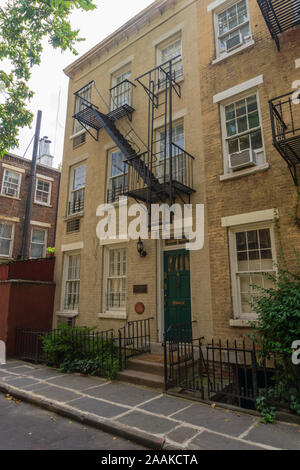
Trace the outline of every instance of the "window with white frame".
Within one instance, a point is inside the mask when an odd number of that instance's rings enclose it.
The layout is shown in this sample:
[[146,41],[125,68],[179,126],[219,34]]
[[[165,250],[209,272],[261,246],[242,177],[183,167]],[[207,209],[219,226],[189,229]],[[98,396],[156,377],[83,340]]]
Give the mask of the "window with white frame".
[[[88,85],[90,86],[86,86],[80,93],[80,97],[75,95],[74,110],[74,114],[78,113],[82,110],[86,108],[87,104],[87,102],[91,102],[92,89],[92,85]],[[84,128],[80,122],[76,119],[74,119],[73,126],[73,134],[75,134],[79,132],[84,129]]]
[[65,278],[63,306],[64,310],[73,311],[78,311],[79,298],[80,286],[80,270],[81,258],[80,254],[74,254],[70,255],[66,255],[65,264],[65,269],[64,280]]
[[85,164],[71,169],[70,188],[68,207],[68,215],[76,214],[84,210],[85,189],[86,179],[86,164]]
[[[182,184],[186,184],[186,164],[184,152],[184,122],[174,123],[172,130],[172,179],[181,182]],[[168,181],[170,176],[170,163],[169,130],[167,133],[167,140],[165,134],[165,129],[157,131],[159,135],[158,138],[159,146],[158,153],[156,156],[155,173],[160,182]]]
[[111,152],[108,157],[108,170],[107,193],[107,202],[110,203],[114,202],[124,195],[124,193],[128,188],[128,164],[124,160],[124,156],[120,150],[116,150]]
[[127,252],[126,248],[106,248],[105,259],[104,279],[105,287],[105,310],[108,311],[125,311],[126,307],[126,281],[127,259]]
[[14,197],[19,197],[20,188],[21,180],[21,174],[7,169],[5,169],[4,171],[1,194],[2,192],[2,194]]
[[12,252],[12,248],[14,231],[14,225],[11,223],[4,222],[0,222],[0,256],[11,257]]
[[[168,62],[172,59],[172,74],[173,78],[177,80],[181,78],[183,75],[182,50],[182,40],[180,36],[175,39],[173,39],[158,46],[157,51],[158,61],[158,65],[168,63],[162,68],[169,72],[169,67]],[[166,79],[166,74],[160,70],[158,78],[158,88],[162,87],[163,89]]]
[[[256,92],[246,97],[222,106],[222,111],[223,131],[225,139],[225,158],[226,156],[225,168],[228,173],[233,169],[237,169],[253,165],[261,165],[265,163],[265,157],[262,130],[258,96]],[[231,156],[249,150],[245,154],[245,160],[239,165],[234,166],[234,160]]]
[[256,226],[249,226],[245,228],[234,228],[230,229],[230,248],[234,313],[236,318],[255,318],[256,315],[251,307],[251,298],[255,290],[255,286],[267,288],[273,285],[271,281],[266,277],[265,273],[274,274],[276,271],[274,266],[275,260],[275,249],[273,228],[269,225],[260,225]]
[[215,14],[215,25],[217,48],[217,55],[218,57],[240,47],[248,42],[252,39],[249,13],[248,0],[242,0],[229,6],[224,10]]
[[30,253],[30,258],[43,258],[45,255],[47,232],[45,229],[37,228],[32,228],[31,234]]
[[35,202],[41,204],[46,205],[50,205],[51,197],[51,187],[52,185],[50,181],[44,180],[40,178],[37,178],[36,181],[35,198]]
[[126,71],[120,72],[112,76],[111,102],[111,110],[117,109],[125,105],[131,105],[131,99],[132,87],[129,81],[131,76],[131,72],[128,68]]

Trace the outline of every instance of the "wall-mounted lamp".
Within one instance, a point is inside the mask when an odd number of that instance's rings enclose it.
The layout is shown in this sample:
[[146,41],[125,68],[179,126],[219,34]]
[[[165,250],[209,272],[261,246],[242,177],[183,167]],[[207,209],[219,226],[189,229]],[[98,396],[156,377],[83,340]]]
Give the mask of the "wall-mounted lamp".
[[140,237],[139,238],[139,239],[137,243],[137,250],[140,256],[141,257],[145,257],[147,254],[145,250],[144,251],[144,246],[142,241]]

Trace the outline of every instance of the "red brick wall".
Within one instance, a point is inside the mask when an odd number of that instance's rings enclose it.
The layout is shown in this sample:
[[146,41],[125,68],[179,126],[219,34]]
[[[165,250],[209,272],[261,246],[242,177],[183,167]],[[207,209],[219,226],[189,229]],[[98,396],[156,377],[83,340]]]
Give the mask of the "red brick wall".
[[[0,216],[11,217],[17,217],[21,221],[15,224],[15,231],[12,256],[15,260],[20,256],[21,252],[27,196],[29,188],[30,178],[30,169],[31,161],[11,155],[7,155],[0,161],[0,192],[1,192],[4,168],[1,163],[6,163],[10,165],[24,169],[26,173],[22,173],[21,185],[19,198],[8,197],[0,194]],[[32,209],[31,220],[49,224],[51,225],[47,232],[47,246],[55,246],[56,217],[60,178],[60,174],[57,170],[43,166],[38,164],[36,171],[38,174],[50,177],[54,179],[52,185],[50,207],[37,204],[33,202]],[[29,247],[28,254],[29,256]]]

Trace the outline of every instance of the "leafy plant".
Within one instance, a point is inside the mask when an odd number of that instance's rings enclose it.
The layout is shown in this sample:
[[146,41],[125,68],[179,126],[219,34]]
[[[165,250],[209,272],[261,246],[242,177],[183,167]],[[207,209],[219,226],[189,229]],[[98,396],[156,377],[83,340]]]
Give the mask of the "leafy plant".
[[56,248],[54,247],[47,247],[46,252],[49,254],[54,255]]
[[262,419],[265,424],[270,423],[274,423],[276,416],[276,408],[277,407],[268,405],[267,397],[265,396],[263,392],[262,392],[256,400],[257,406],[258,411],[261,413]]
[[67,373],[78,372],[84,374],[103,376],[114,378],[119,369],[119,364],[118,351],[112,339],[105,340],[96,335],[92,334],[94,328],[74,327],[60,323],[57,330],[43,336],[43,349],[46,354],[48,365],[59,367],[62,372]]
[[18,146],[18,129],[31,125],[33,114],[27,109],[26,104],[33,96],[33,91],[26,85],[30,79],[33,66],[40,64],[43,47],[43,41],[46,37],[53,48],[58,48],[62,51],[69,50],[76,55],[75,44],[83,39],[78,37],[79,30],[72,30],[69,18],[73,9],[79,9],[86,11],[96,8],[91,0],[16,0],[5,2],[0,8],[0,60],[7,67],[0,70],[0,88],[4,96],[4,102],[0,102],[0,156],[5,154],[9,149]]

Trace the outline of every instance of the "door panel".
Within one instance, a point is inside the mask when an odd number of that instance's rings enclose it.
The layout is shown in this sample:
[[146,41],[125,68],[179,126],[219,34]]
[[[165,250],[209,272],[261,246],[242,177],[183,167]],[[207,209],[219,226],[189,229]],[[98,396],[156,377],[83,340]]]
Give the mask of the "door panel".
[[176,250],[172,251],[168,251],[164,253],[164,305],[165,333],[171,325],[176,323],[189,322],[191,321],[191,310],[190,287],[190,267],[189,252],[185,250]]

